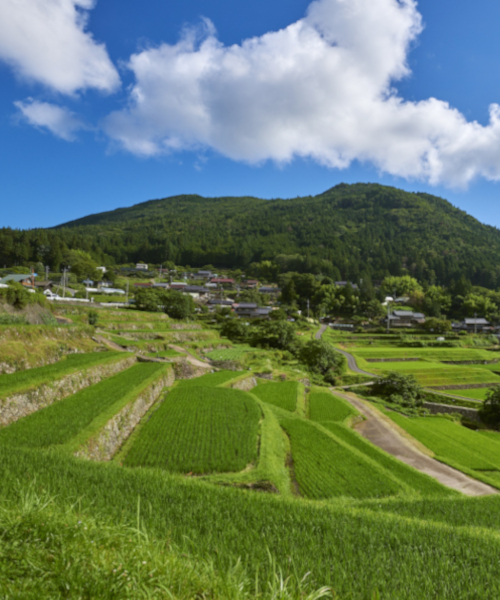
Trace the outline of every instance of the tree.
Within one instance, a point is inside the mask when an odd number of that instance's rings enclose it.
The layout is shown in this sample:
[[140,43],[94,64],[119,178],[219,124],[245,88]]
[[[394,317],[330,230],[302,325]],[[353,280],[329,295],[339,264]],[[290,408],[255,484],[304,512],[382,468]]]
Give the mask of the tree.
[[152,312],[157,312],[160,310],[159,305],[159,300],[157,291],[153,289],[141,288],[135,294],[135,305],[137,309]]
[[427,318],[425,323],[423,326],[426,331],[442,334],[450,332],[452,328],[451,321],[446,320],[433,317],[429,317],[431,318]]
[[297,342],[294,324],[281,320],[276,321],[264,321],[252,330],[251,335],[251,344],[255,346],[260,346],[273,348],[295,352],[297,347]]
[[396,372],[390,372],[385,376],[376,381],[372,388],[373,394],[385,397],[390,401],[407,406],[419,406],[423,404],[424,394],[422,388],[413,375],[407,375]]
[[346,361],[343,355],[335,351],[331,345],[322,340],[310,340],[300,349],[299,356],[299,360],[311,370],[316,373],[324,376],[331,372],[338,375],[345,371]]
[[241,320],[242,319],[235,318],[231,319],[226,319],[223,323],[220,331],[221,335],[229,339],[234,342],[243,343],[247,341],[248,335],[248,326],[244,324]]
[[496,387],[489,390],[486,396],[486,398],[482,406],[479,411],[479,416],[483,422],[497,429],[499,428],[500,424],[500,387]]
[[188,294],[177,291],[168,291],[160,294],[160,298],[159,299],[164,308],[165,313],[172,318],[182,320],[188,319],[194,313],[195,305],[193,298]]
[[405,275],[400,277],[394,276],[385,277],[381,286],[383,293],[390,295],[395,294],[396,297],[401,296],[411,296],[414,292],[423,290],[416,279],[408,275]]

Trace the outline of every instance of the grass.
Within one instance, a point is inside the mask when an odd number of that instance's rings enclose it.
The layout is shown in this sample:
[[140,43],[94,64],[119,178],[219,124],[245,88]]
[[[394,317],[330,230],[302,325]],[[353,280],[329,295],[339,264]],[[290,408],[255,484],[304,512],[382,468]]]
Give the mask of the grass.
[[[414,369],[409,369],[399,368],[398,371],[411,373],[422,386],[426,387],[453,386],[496,383],[500,384],[500,377],[495,374],[483,369],[463,366],[462,367],[454,366],[449,367]],[[378,372],[387,372],[393,369],[384,366],[384,370]]]
[[307,498],[321,499],[345,496],[357,498],[380,497],[395,495],[401,491],[400,485],[374,463],[345,444],[339,439],[311,423],[302,419],[281,419],[281,424],[290,438],[295,475],[300,493]]
[[488,437],[459,425],[447,419],[440,417],[408,418],[391,411],[382,411],[406,431],[434,453],[436,458],[476,478],[496,486],[495,477],[489,478],[489,472],[500,472],[500,443]]
[[297,406],[298,384],[297,382],[292,381],[290,382],[274,382],[262,383],[253,388],[252,393],[266,403],[274,405],[291,412],[295,411]]
[[312,421],[321,422],[325,421],[338,422],[342,422],[354,416],[359,414],[348,402],[328,392],[312,392],[309,396],[309,416]]
[[457,361],[494,360],[498,358],[496,353],[481,349],[469,348],[398,348],[394,347],[386,348],[374,348],[362,348],[354,350],[355,355],[365,359],[370,358],[420,358],[438,362],[447,361]]
[[94,352],[96,353],[76,354],[72,354],[68,355],[58,362],[42,367],[29,369],[1,376],[0,381],[0,398],[4,398],[16,393],[39,387],[52,382],[74,372],[86,369],[124,358],[128,356],[121,352]]
[[241,376],[243,372],[237,371],[219,371],[217,372],[211,373],[192,379],[180,380],[176,386],[184,388],[187,387],[216,387],[228,382]]
[[173,472],[201,474],[242,470],[257,459],[257,435],[261,411],[254,399],[244,392],[232,389],[204,387],[179,387],[170,393],[141,430],[140,435],[130,448],[124,460],[126,466],[142,466],[157,467]]
[[457,493],[441,484],[433,478],[409,466],[385,452],[371,443],[351,429],[339,423],[331,422],[325,422],[321,424],[330,431],[338,438],[364,454],[389,472],[392,476],[396,478],[408,489],[420,495],[448,497],[457,495]]
[[164,358],[170,358],[174,357],[185,356],[185,353],[178,352],[174,350],[170,349],[162,351],[148,353],[147,356],[155,358],[155,357]]
[[478,388],[474,389],[464,389],[450,390],[449,393],[453,393],[455,395],[478,400],[485,400],[487,395],[491,388]]
[[91,426],[93,421],[102,413],[116,407],[116,412],[130,400],[151,378],[165,369],[165,365],[157,363],[139,363],[95,385],[74,394],[33,414],[27,416],[0,430],[0,444],[33,448],[43,448],[66,444],[87,428]]
[[[138,497],[141,501],[140,523],[145,535],[160,543],[165,540],[198,561],[214,560],[217,574],[228,581],[238,562],[249,578],[250,597],[263,597],[272,573],[281,573],[283,583],[289,582],[291,598],[314,598],[301,592],[295,584],[308,572],[306,580],[313,590],[324,585],[330,586],[336,598],[359,600],[378,598],[385,600],[435,598],[450,600],[461,598],[497,598],[500,594],[500,583],[494,558],[500,550],[498,512],[500,508],[500,497],[472,499],[425,501],[430,510],[419,511],[420,502],[394,501],[394,506],[410,507],[406,516],[385,509],[387,500],[361,503],[332,502],[318,503],[289,500],[270,494],[257,494],[224,487],[210,486],[203,482],[145,469],[125,469],[112,464],[95,464],[50,452],[44,453],[20,449],[14,453],[8,448],[0,446],[0,503],[19,504],[19,490],[32,485],[40,495],[46,490],[52,496],[56,513],[64,517],[69,506],[78,512],[78,521],[97,515],[114,525],[137,527]],[[183,597],[182,587],[171,590],[175,598],[195,597],[188,587]],[[429,520],[418,519],[419,512],[431,512]],[[277,589],[273,599],[283,598]],[[489,530],[482,525],[490,521]]]
[[238,347],[223,349],[214,350],[206,353],[207,358],[216,361],[237,360],[241,358],[246,353],[254,349],[250,347],[246,347],[238,346]]

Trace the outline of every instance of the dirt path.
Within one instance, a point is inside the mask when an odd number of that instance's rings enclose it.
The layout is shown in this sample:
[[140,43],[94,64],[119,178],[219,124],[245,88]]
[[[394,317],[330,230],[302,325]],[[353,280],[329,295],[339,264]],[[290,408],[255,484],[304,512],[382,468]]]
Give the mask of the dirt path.
[[185,349],[179,346],[173,344],[169,344],[169,348],[186,355],[186,360],[194,366],[210,369],[213,368],[209,363],[202,361],[190,353]]
[[124,352],[128,351],[125,348],[101,335],[96,335],[92,337],[92,341],[93,340],[106,346],[112,350]]
[[498,493],[498,491],[488,485],[471,478],[460,472],[424,454],[408,439],[402,436],[391,423],[389,419],[385,420],[378,412],[370,407],[359,398],[351,394],[345,394],[333,389],[332,392],[346,400],[365,416],[366,420],[356,426],[356,430],[364,437],[388,453],[412,467],[436,479],[444,485],[470,496],[480,496]]

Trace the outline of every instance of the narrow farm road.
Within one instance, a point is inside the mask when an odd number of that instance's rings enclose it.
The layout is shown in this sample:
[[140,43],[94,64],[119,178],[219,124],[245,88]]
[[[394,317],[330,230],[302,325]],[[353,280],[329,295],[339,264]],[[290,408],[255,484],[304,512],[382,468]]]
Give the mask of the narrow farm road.
[[342,354],[347,358],[348,364],[349,369],[354,372],[360,374],[371,377],[378,377],[377,375],[368,372],[361,369],[357,366],[356,360],[354,356],[347,352],[338,348],[335,348],[336,351]]
[[408,439],[399,433],[394,425],[356,396],[342,393],[337,390],[331,390],[338,396],[346,400],[358,410],[367,419],[355,427],[361,435],[391,455],[412,467],[436,479],[444,485],[469,496],[478,496],[494,494],[499,492],[488,485],[471,478],[459,471],[424,454]]
[[320,339],[327,328],[327,325],[322,325],[320,329],[315,335],[315,339]]
[[173,344],[169,344],[169,348],[170,348],[180,353],[186,354],[186,360],[194,366],[205,368],[212,368],[210,364],[206,362],[202,361],[190,353],[185,349],[179,346]]

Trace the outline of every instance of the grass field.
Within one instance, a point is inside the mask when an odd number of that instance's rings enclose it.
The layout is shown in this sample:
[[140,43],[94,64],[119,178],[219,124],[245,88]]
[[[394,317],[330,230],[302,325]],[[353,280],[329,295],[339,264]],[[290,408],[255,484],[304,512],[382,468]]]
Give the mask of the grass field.
[[38,367],[0,376],[0,399],[13,394],[35,388],[54,381],[71,373],[93,367],[100,364],[104,364],[127,357],[123,352],[93,352],[95,353],[77,354],[72,354],[68,355],[58,362],[42,367]]
[[151,352],[146,355],[150,357],[169,358],[184,356],[185,356],[185,353],[178,352],[174,350],[170,349],[167,349],[169,350],[165,350],[156,352]]
[[401,486],[386,472],[338,439],[305,420],[296,418],[281,420],[281,424],[290,438],[295,474],[300,493],[306,498],[323,499],[344,496],[358,498],[381,497],[395,495],[401,491]]
[[[394,370],[406,373],[411,373],[421,385],[425,387],[440,386],[453,386],[479,384],[500,384],[500,377],[493,372],[472,366],[441,366],[441,368],[429,368],[417,369],[413,366],[408,368],[400,366],[406,363],[393,363],[398,366],[394,369],[388,366],[391,363],[384,363],[384,369],[371,369],[381,374]],[[421,363],[412,363],[414,365]]]
[[10,446],[22,446],[32,448],[41,448],[66,444],[91,424],[99,415],[115,406],[123,406],[133,395],[135,390],[137,390],[158,373],[165,369],[165,365],[157,363],[138,363],[130,368],[99,383],[70,396],[37,412],[23,418],[0,430],[0,444],[6,444]]
[[261,383],[251,390],[258,398],[265,402],[279,407],[292,412],[296,410],[297,405],[298,383],[296,382],[271,382],[267,383]]
[[449,393],[452,394],[468,398],[479,400],[485,400],[487,395],[491,388],[478,388],[474,389],[465,389],[449,390]]
[[211,373],[192,379],[180,380],[177,385],[179,387],[217,387],[242,375],[242,372],[236,371],[219,371],[217,372]]
[[124,460],[126,466],[158,467],[173,472],[202,474],[243,470],[248,464],[257,461],[257,436],[261,412],[255,400],[244,392],[232,389],[203,387],[178,387],[169,394],[142,429],[139,436],[129,450]]
[[338,422],[342,422],[349,418],[359,413],[346,401],[328,392],[312,392],[309,396],[309,416],[312,421],[321,422],[325,421]]
[[370,358],[419,358],[437,362],[446,361],[457,361],[494,360],[498,358],[497,353],[491,352],[486,350],[473,348],[399,348],[395,347],[387,348],[360,348],[352,351],[355,355],[365,359]]

